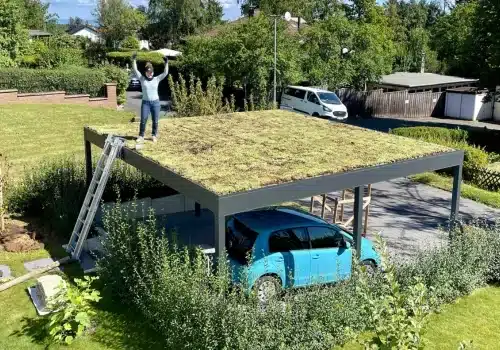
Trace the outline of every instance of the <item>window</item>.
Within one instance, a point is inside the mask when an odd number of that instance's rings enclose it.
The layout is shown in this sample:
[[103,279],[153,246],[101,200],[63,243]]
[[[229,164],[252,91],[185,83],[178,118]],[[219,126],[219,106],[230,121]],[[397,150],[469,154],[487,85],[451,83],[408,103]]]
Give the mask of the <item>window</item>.
[[278,252],[287,252],[295,250],[309,249],[309,243],[307,235],[306,230],[302,228],[296,228],[294,229],[290,229],[278,231],[272,233],[269,239],[269,248],[271,253]]
[[305,97],[306,91],[297,89],[295,91],[295,97],[299,99],[304,99]]
[[247,257],[250,253],[252,249],[258,234],[238,220],[233,217],[227,222],[226,229],[226,248],[229,255],[238,261],[243,264],[247,264]]
[[286,88],[284,92],[285,95],[294,96],[295,96],[295,89],[291,88]]
[[341,105],[341,102],[340,100],[335,93],[331,92],[319,92],[318,95],[320,100],[327,104]]
[[319,105],[319,101],[318,98],[315,93],[311,92],[310,92],[308,96],[308,101]]
[[341,246],[341,243],[344,239],[342,234],[327,227],[309,227],[308,230],[311,241],[311,245],[313,249],[324,248],[337,248]]

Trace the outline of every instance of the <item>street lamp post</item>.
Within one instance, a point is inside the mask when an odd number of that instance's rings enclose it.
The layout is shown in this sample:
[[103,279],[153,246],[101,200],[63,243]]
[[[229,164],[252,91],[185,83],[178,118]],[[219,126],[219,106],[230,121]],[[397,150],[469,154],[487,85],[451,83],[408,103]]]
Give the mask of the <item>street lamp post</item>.
[[[277,21],[280,16],[276,15],[272,15],[273,18],[274,16],[274,76],[273,93],[273,97],[274,109],[277,105]],[[283,18],[284,18],[287,22],[291,20],[291,16],[290,12],[286,12]]]

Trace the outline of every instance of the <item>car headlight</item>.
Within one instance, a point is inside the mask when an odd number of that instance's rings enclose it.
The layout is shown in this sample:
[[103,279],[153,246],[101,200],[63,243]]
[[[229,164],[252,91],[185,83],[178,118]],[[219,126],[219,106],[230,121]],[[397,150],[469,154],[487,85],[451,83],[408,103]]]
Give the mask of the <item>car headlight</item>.
[[331,112],[333,111],[329,108],[325,106],[323,106],[323,110],[326,112]]

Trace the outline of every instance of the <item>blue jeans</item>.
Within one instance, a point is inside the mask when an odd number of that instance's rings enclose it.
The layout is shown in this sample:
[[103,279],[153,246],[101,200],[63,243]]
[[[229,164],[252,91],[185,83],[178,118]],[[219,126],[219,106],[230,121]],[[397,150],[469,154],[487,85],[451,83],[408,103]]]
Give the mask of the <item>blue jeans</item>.
[[160,111],[160,101],[158,100],[152,101],[142,100],[141,110],[140,129],[139,136],[144,137],[145,130],[147,121],[151,112],[152,118],[152,135],[157,137],[158,131],[158,123]]

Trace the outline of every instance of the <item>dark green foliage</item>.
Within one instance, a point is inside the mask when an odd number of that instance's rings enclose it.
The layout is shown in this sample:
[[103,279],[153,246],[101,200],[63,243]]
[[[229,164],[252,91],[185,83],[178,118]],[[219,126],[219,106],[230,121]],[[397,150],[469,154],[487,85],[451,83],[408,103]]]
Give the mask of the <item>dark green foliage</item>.
[[[132,54],[136,51],[118,51],[108,52],[107,55],[108,60],[113,63],[123,67],[127,64],[131,65],[131,60]],[[163,56],[159,53],[155,52],[149,52],[137,51],[137,59],[138,65],[143,64],[149,61],[155,65],[163,66],[164,64]],[[171,61],[170,64],[176,64]]]
[[98,69],[91,69],[79,67],[69,67],[62,69],[18,69],[8,68],[0,69],[0,89],[18,89],[20,93],[48,92],[49,91],[65,91],[69,94],[89,94],[91,97],[104,96],[104,83],[118,82],[117,91],[118,95],[124,94],[128,80],[126,72],[118,68],[109,66]]
[[140,46],[139,40],[134,36],[127,36],[121,43],[121,47],[125,49],[129,49],[138,50]]
[[391,133],[402,136],[418,139],[451,147],[452,148],[465,150],[463,175],[465,180],[472,180],[474,172],[479,168],[485,167],[488,163],[489,158],[488,153],[481,148],[468,144],[467,141],[469,137],[467,131],[458,129],[452,129],[437,127],[404,127],[391,130]]
[[[44,164],[39,167],[27,171],[25,176],[16,186],[10,187],[7,196],[7,204],[10,212],[21,214],[32,217],[40,217],[52,232],[65,239],[70,235],[86,193],[85,178],[85,169],[84,164],[67,158]],[[103,202],[116,200],[116,188],[120,190],[122,198],[126,200],[132,199],[136,194],[140,197],[152,196],[156,194],[173,192],[156,181],[131,167],[116,163],[103,195]]]

